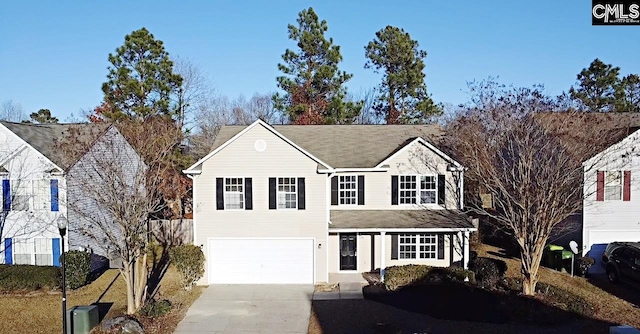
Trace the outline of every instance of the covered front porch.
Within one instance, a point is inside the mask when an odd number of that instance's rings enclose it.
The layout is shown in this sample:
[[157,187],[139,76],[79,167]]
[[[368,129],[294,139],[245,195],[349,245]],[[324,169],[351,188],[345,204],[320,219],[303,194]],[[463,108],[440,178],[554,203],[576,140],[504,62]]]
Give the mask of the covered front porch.
[[447,210],[336,210],[331,212],[331,224],[329,228],[329,255],[329,282],[342,280],[357,281],[363,280],[361,273],[380,270],[383,278],[385,268],[391,266],[417,264],[443,267],[458,265],[467,269],[469,258],[469,234],[476,230],[469,217],[457,211]]

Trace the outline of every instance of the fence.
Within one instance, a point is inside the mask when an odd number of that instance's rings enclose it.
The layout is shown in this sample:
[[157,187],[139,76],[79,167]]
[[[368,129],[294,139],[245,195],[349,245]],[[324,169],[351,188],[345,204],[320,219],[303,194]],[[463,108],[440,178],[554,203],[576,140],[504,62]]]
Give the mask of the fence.
[[170,245],[191,244],[193,243],[193,219],[177,219],[175,220],[153,220],[149,222],[149,229],[151,233],[159,242]]

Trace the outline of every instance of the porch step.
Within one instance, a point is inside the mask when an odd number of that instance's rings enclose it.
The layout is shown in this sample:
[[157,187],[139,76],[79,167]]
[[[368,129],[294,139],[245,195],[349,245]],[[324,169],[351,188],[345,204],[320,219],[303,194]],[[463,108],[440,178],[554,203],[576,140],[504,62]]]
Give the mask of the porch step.
[[362,293],[363,284],[359,282],[345,282],[339,284],[339,290],[330,292],[314,292],[312,299],[315,300],[327,300],[350,299],[363,299],[363,291]]

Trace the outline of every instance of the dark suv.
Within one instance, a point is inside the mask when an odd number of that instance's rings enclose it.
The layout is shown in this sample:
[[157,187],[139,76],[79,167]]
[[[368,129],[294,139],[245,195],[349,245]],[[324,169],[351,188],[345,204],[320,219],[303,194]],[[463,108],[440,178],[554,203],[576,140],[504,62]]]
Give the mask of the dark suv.
[[640,242],[613,242],[608,245],[602,256],[602,262],[605,264],[607,276],[610,281],[615,283],[622,279],[640,281]]

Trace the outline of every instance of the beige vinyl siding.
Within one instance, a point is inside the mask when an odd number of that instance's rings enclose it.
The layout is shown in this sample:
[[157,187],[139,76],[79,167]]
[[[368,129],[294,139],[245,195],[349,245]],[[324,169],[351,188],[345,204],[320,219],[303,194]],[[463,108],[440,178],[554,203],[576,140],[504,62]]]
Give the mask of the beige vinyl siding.
[[[390,234],[385,234],[385,263],[386,267],[413,264],[418,264],[442,267],[446,267],[450,265],[450,249],[451,241],[448,235],[445,236],[445,250],[444,259],[416,259],[406,260],[402,259],[394,260],[391,259],[391,251],[392,243]],[[372,234],[359,234],[357,238],[357,272],[367,272],[371,270],[371,242]],[[329,273],[335,273],[340,272],[340,250],[339,233],[329,233]],[[374,234],[373,239],[375,243],[374,252],[374,268],[380,268],[380,240],[381,236],[378,234]],[[461,261],[462,257],[461,248],[455,242],[454,236],[454,243],[453,262]]]
[[382,210],[433,209],[441,209],[442,207],[436,204],[422,205],[391,205],[391,175],[411,174],[416,175],[433,175],[437,178],[437,174],[444,174],[446,180],[445,197],[447,209],[458,209],[458,204],[456,190],[456,181],[454,177],[458,173],[447,171],[448,162],[425,146],[419,143],[415,143],[410,147],[401,151],[388,162],[390,169],[386,172],[369,172],[337,174],[336,175],[365,175],[365,205],[332,205],[331,210]]
[[[262,126],[257,125],[228,145],[202,164],[202,174],[194,177],[195,196],[196,244],[203,245],[206,256],[207,238],[241,238],[245,237],[264,238],[315,238],[314,248],[316,260],[315,280],[322,283],[327,280],[326,263],[326,244],[327,233],[326,188],[327,176],[316,172],[318,163],[307,156]],[[305,177],[305,210],[269,210],[268,205],[269,195],[268,181],[270,177]],[[252,178],[253,210],[216,210],[216,181],[218,177],[233,177]],[[264,151],[257,151],[255,145],[257,140],[263,140],[266,144]],[[204,285],[208,281],[207,272],[200,282]]]
[[[587,253],[593,243],[590,239],[590,232],[605,231],[609,233],[619,231],[621,242],[635,234],[629,232],[640,233],[640,156],[628,153],[632,147],[640,148],[640,133],[636,132],[629,137],[587,162],[585,166],[588,170],[584,177],[583,224],[583,253]],[[630,196],[630,201],[612,200],[596,201],[597,171],[631,171]],[[588,165],[593,162],[594,166]]]

